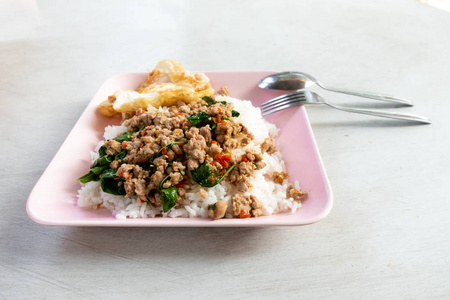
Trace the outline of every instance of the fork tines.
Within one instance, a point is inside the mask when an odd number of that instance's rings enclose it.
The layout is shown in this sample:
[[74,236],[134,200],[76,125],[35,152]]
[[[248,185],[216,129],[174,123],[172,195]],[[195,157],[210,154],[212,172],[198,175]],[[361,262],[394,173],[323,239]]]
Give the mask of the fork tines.
[[261,107],[262,115],[264,116],[275,112],[281,110],[294,106],[299,105],[306,99],[304,93],[300,92],[292,92],[294,93],[285,94],[270,100],[262,104]]

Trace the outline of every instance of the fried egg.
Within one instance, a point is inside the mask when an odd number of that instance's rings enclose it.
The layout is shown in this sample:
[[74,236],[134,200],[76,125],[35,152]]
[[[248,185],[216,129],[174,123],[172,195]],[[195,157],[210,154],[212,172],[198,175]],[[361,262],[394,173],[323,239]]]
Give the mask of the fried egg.
[[211,96],[215,93],[209,82],[209,78],[204,73],[193,73],[189,72],[177,61],[171,59],[167,59],[158,63],[155,68],[148,76],[146,81],[142,83],[137,90],[118,90],[111,96],[100,104],[99,109],[103,115],[110,117],[117,113],[124,112],[132,112],[140,109],[147,109],[149,105],[157,108],[161,106],[170,106],[181,100],[187,103],[198,100],[202,97],[207,96]]

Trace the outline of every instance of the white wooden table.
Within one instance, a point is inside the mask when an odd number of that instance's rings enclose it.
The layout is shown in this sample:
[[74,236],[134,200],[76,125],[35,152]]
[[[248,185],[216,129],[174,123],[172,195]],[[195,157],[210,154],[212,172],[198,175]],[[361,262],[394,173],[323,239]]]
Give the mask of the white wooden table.
[[[120,1],[6,1],[0,2],[0,124],[2,161],[0,165],[0,299],[164,299],[450,299],[450,199],[448,185],[450,178],[450,14],[413,0],[381,1],[227,1],[222,3],[209,1],[147,1],[127,3]],[[158,61],[169,57],[178,60],[192,71],[299,70],[309,72],[330,85],[394,94],[414,101],[415,107],[396,110],[430,116],[434,124],[417,126],[379,118],[340,112],[324,107],[310,107],[307,111],[333,188],[335,203],[330,216],[317,224],[300,227],[244,228],[97,228],[51,227],[36,224],[27,217],[25,206],[29,193],[101,83],[117,73],[150,71]],[[384,104],[322,92],[330,99],[354,103],[364,107],[381,108]]]

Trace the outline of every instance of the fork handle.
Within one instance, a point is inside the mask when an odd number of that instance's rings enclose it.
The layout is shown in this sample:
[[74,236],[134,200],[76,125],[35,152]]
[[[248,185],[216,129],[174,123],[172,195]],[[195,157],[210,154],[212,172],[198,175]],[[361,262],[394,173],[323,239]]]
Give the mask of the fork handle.
[[378,100],[396,103],[401,104],[407,106],[413,106],[412,102],[408,100],[384,94],[376,93],[361,91],[357,91],[338,88],[327,87],[322,85],[323,84],[319,84],[322,88],[330,91],[347,94],[362,97]]
[[399,113],[395,113],[381,110],[373,111],[375,110],[370,110],[354,108],[343,107],[343,106],[333,104],[328,102],[323,102],[327,105],[336,109],[348,112],[364,114],[382,117],[394,119],[404,120],[422,123],[426,124],[430,124],[431,120],[425,117],[423,117],[418,115]]

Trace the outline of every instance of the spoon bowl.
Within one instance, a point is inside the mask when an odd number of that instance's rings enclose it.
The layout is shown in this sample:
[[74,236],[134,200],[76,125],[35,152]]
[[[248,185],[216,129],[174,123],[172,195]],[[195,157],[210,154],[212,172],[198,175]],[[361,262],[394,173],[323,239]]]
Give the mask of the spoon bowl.
[[308,74],[299,72],[280,72],[282,73],[277,73],[266,77],[261,80],[258,85],[261,88],[267,89],[282,90],[299,90],[307,88],[312,86],[316,83],[315,79],[310,77]]

